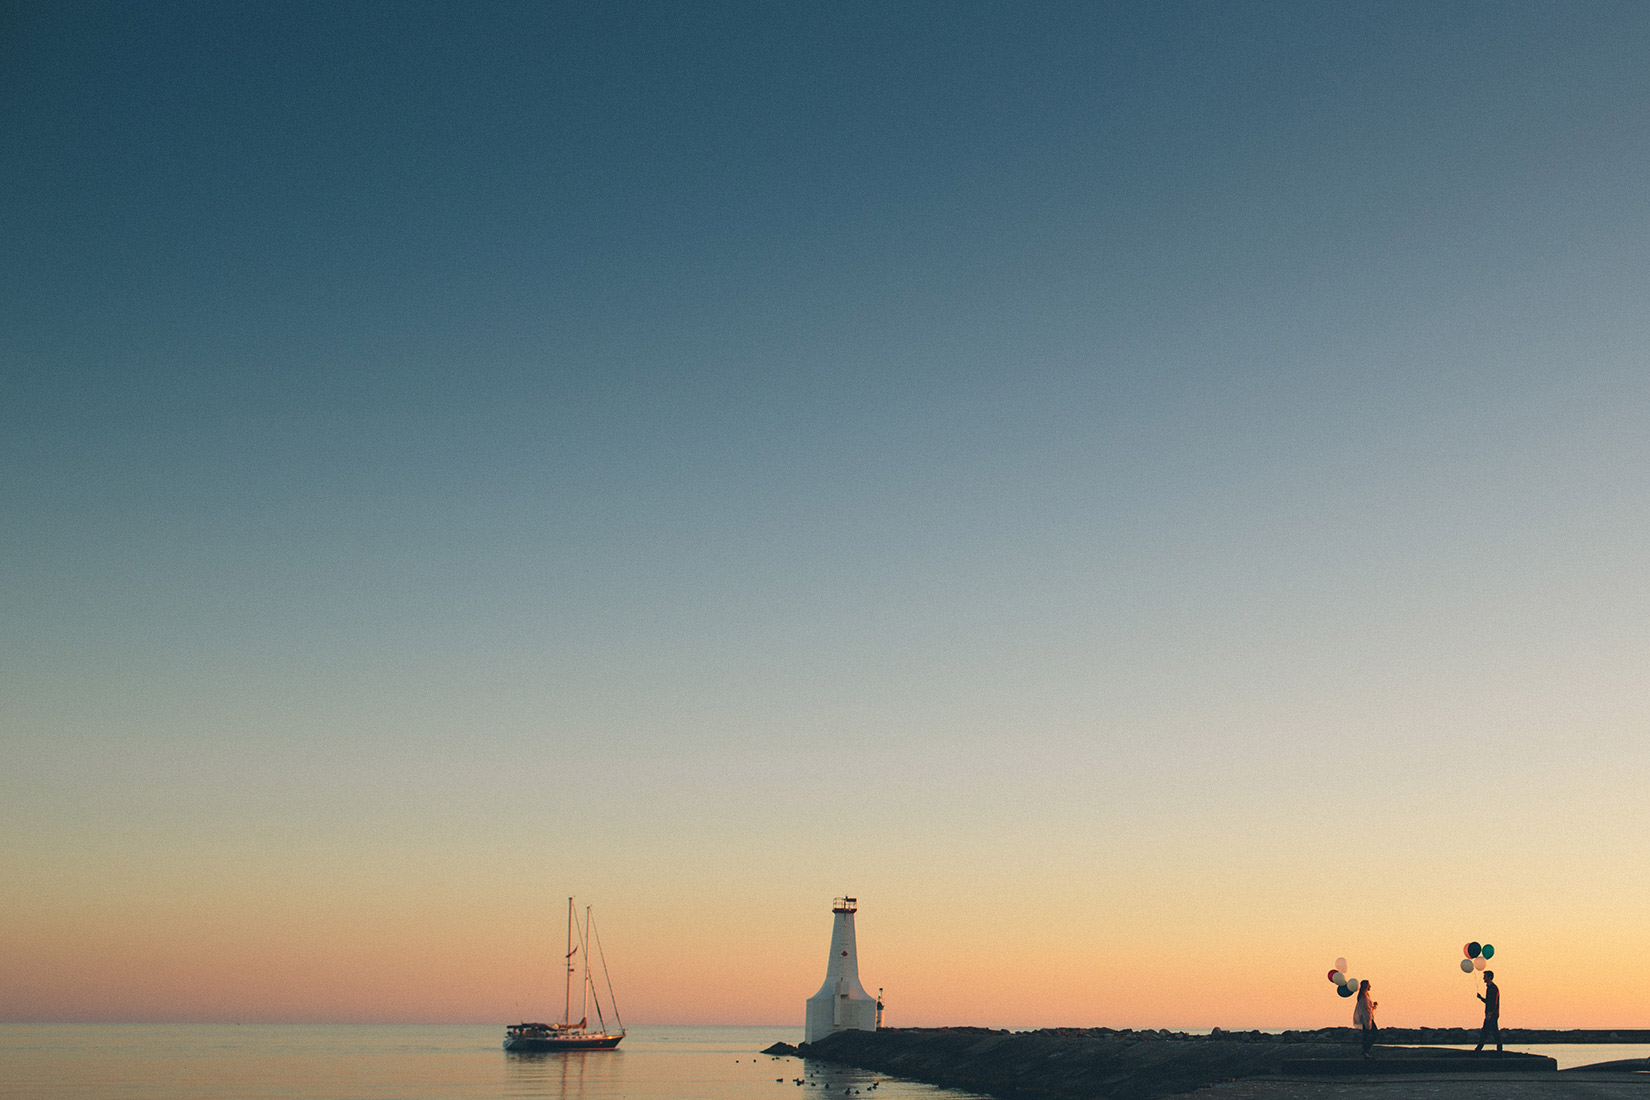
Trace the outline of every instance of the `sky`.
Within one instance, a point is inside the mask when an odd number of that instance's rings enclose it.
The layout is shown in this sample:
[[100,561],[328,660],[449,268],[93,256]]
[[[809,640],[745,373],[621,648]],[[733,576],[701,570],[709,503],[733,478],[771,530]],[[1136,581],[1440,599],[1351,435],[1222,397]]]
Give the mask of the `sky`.
[[1324,975],[1339,955],[1376,989],[1386,1025],[1476,1025],[1479,1005],[1457,963],[1466,940],[1493,942],[1508,1027],[1647,1027],[1650,521],[1650,8],[1631,3],[52,4],[15,0],[0,11],[0,1020],[472,1021],[551,1015],[566,896],[593,904],[627,1023],[795,1023],[823,977],[833,896],[857,895],[861,973],[895,1025],[1320,1027],[1350,1019]]

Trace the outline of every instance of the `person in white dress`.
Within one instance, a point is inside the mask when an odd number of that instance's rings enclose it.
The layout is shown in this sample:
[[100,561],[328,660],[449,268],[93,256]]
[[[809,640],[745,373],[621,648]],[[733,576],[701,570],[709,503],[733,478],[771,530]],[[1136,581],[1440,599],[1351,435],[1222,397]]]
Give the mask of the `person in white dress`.
[[1353,1020],[1353,1025],[1361,1030],[1362,1052],[1365,1058],[1371,1057],[1371,1050],[1377,1029],[1374,1012],[1379,1004],[1370,997],[1370,981],[1362,980],[1359,986]]

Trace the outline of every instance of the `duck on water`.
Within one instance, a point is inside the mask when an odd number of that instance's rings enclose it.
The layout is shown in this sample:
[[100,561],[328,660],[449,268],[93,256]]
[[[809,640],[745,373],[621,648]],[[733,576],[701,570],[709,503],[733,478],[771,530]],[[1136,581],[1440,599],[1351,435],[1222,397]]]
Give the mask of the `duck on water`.
[[[574,900],[570,897],[568,901],[568,934],[565,960],[566,984],[563,1019],[560,1023],[522,1022],[507,1026],[503,1049],[508,1052],[547,1052],[615,1048],[626,1034],[618,1011],[599,938],[588,905],[582,925],[575,920]],[[596,992],[590,965],[590,945],[593,938],[608,994],[608,1002],[614,1014],[616,1031],[611,1032],[607,1029],[600,999]],[[571,1021],[571,980],[580,967],[574,960],[582,954],[581,1019],[575,1023]],[[598,1025],[595,1030],[588,1027],[588,1012],[593,1003],[598,1017]]]

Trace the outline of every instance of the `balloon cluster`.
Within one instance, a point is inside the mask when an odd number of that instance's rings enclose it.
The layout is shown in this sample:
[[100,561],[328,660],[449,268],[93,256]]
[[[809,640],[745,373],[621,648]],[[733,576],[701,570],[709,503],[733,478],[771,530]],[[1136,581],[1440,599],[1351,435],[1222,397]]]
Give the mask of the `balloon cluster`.
[[1336,960],[1334,966],[1328,973],[1329,980],[1336,985],[1338,995],[1344,998],[1356,995],[1359,985],[1357,980],[1347,976],[1347,960],[1343,957]]
[[1465,973],[1471,974],[1475,971],[1482,971],[1486,969],[1487,963],[1495,954],[1495,948],[1490,944],[1473,941],[1466,944],[1463,949],[1465,957],[1460,961],[1460,969]]

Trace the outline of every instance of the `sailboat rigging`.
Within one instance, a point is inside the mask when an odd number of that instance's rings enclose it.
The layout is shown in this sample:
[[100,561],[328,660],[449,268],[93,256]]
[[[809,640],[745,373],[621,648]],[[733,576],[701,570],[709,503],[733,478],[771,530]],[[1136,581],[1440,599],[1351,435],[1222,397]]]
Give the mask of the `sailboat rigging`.
[[[565,977],[564,1012],[561,1023],[523,1022],[507,1026],[503,1049],[512,1052],[540,1052],[615,1048],[625,1034],[618,1010],[599,935],[587,905],[582,924],[575,919],[574,898],[568,898],[567,949],[564,957]],[[593,940],[617,1030],[611,1033],[607,1027],[600,997],[596,994],[589,950]],[[571,1019],[571,987],[573,976],[580,968],[574,961],[575,955],[582,955],[581,1019],[575,1023]],[[588,1013],[593,1002],[598,1018],[597,1029],[588,1028]]]

